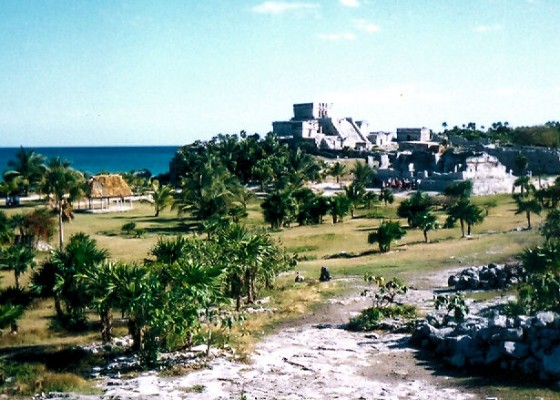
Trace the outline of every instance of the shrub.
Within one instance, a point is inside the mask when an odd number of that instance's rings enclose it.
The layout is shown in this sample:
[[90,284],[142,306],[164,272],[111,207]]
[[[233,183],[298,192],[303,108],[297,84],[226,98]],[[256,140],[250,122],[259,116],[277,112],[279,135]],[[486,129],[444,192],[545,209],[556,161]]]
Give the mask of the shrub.
[[125,234],[129,235],[133,234],[132,233],[136,228],[136,223],[132,222],[128,222],[123,225],[121,229]]
[[394,305],[380,308],[378,307],[371,307],[364,310],[360,313],[360,315],[350,319],[349,323],[347,325],[347,329],[353,331],[369,331],[381,328],[380,321],[386,318],[402,317],[407,319],[411,319],[417,317],[417,310],[415,306],[411,305]]

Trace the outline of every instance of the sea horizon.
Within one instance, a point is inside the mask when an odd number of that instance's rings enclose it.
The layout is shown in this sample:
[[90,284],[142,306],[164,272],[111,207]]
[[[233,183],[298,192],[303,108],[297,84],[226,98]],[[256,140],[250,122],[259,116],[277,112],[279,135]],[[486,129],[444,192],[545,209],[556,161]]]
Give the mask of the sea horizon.
[[169,172],[169,163],[174,155],[181,145],[122,145],[100,146],[32,146],[0,147],[0,171],[3,172],[9,169],[8,162],[15,159],[16,152],[22,147],[27,151],[32,150],[48,158],[59,157],[70,162],[72,168],[94,175],[101,172],[122,173],[146,169],[154,175],[163,174]]

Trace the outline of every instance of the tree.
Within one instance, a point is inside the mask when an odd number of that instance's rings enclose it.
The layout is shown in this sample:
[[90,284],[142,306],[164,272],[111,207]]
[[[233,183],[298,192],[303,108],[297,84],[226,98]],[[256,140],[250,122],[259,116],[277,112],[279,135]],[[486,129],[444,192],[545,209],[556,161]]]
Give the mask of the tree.
[[0,210],[0,246],[11,242],[14,236],[14,231],[13,226],[10,219],[4,212]]
[[428,211],[420,214],[416,218],[415,223],[423,232],[425,243],[428,243],[429,239],[428,238],[428,231],[435,230],[439,229],[439,224],[436,215]]
[[112,263],[104,262],[92,268],[88,268],[84,271],[76,276],[84,290],[92,297],[92,305],[98,313],[101,321],[101,335],[103,343],[109,343],[113,337],[113,321],[112,308],[119,306],[119,292],[116,285],[117,278],[116,276],[118,267]]
[[154,217],[158,217],[161,211],[168,207],[172,206],[174,198],[173,195],[173,189],[168,186],[161,186],[158,180],[154,180],[152,183],[152,198],[153,204],[155,211]]
[[70,215],[72,201],[76,199],[80,194],[85,182],[83,175],[70,168],[69,163],[63,161],[59,158],[51,158],[48,163],[47,169],[44,175],[42,183],[42,191],[54,197],[54,207],[57,212],[58,217],[59,239],[59,247],[62,251],[64,241],[63,218]]
[[535,188],[532,184],[529,176],[525,175],[524,176],[520,176],[515,179],[514,184],[514,190],[516,187],[520,187],[521,195],[525,195],[525,194],[535,190]]
[[45,157],[37,153],[33,150],[27,151],[21,146],[15,155],[17,159],[8,161],[8,166],[12,168],[4,173],[4,179],[10,181],[17,177],[18,177],[22,180],[20,180],[22,195],[27,196],[30,190],[34,190],[37,184],[40,182],[45,171]]
[[5,269],[13,270],[14,273],[16,289],[20,291],[19,277],[29,269],[31,269],[35,267],[34,255],[29,247],[21,244],[14,244],[1,251],[0,265]]
[[344,216],[347,215],[350,210],[351,204],[351,200],[344,194],[339,194],[332,196],[328,199],[329,211],[332,216],[333,225],[334,224],[341,222]]
[[65,309],[59,308],[63,313],[58,316],[66,326],[74,329],[83,327],[86,321],[85,311],[92,301],[92,294],[87,291],[78,276],[96,268],[108,258],[108,252],[103,249],[99,249],[95,240],[83,233],[77,233],[71,237],[67,245],[62,249],[57,250],[53,252],[50,258],[50,262],[55,268],[55,283],[53,289],[55,301],[58,299]]
[[465,223],[467,226],[467,235],[470,235],[472,226],[483,222],[484,218],[484,210],[470,202],[470,200],[462,199],[449,207],[447,211],[448,217],[446,224],[448,226],[452,226],[454,222],[458,220],[460,223],[462,237],[465,237]]
[[420,191],[415,191],[411,196],[400,203],[397,210],[397,215],[402,218],[406,218],[408,223],[411,228],[418,227],[415,223],[416,219],[416,216],[429,211],[432,206],[431,200],[429,195],[425,193]]
[[373,244],[378,242],[380,252],[385,253],[390,251],[391,244],[395,241],[403,238],[406,234],[406,230],[402,227],[398,221],[384,221],[378,228],[375,232],[371,232],[368,236],[368,243]]
[[371,184],[375,175],[374,170],[363,161],[357,161],[352,169],[353,178],[353,182],[365,188],[369,187]]
[[340,183],[340,178],[346,174],[346,170],[347,170],[346,164],[337,161],[331,165],[327,173],[335,178],[337,183]]
[[463,199],[468,199],[472,195],[473,185],[472,180],[464,180],[466,181],[454,182],[447,186],[444,190],[444,195],[454,200]]
[[513,195],[516,203],[517,209],[515,213],[516,215],[524,213],[526,217],[528,225],[527,229],[532,229],[531,220],[531,214],[535,214],[540,215],[542,209],[541,205],[537,199],[533,197],[528,197],[521,195]]
[[544,224],[540,228],[540,233],[544,236],[546,241],[550,241],[551,239],[560,238],[560,210],[554,209],[549,211],[547,215]]
[[388,204],[392,204],[394,201],[394,195],[391,189],[387,188],[383,188],[380,192],[379,196],[379,200],[384,202],[385,206],[386,208]]
[[528,159],[524,154],[520,153],[518,153],[515,159],[515,163],[517,174],[517,175],[521,175],[525,172],[528,167],[529,164]]
[[11,333],[17,333],[17,321],[23,314],[25,308],[21,305],[13,305],[10,303],[5,304],[0,304],[0,334],[5,327],[11,326]]
[[349,185],[344,187],[345,194],[349,201],[351,217],[354,218],[354,211],[357,206],[364,202],[365,194],[366,192],[364,187],[359,184],[353,182]]
[[202,222],[211,217],[218,217],[227,216],[233,206],[245,198],[244,192],[245,188],[241,186],[238,179],[233,175],[215,158],[208,156],[207,160],[201,160],[202,164],[197,166],[195,171],[186,177],[182,183],[182,192],[178,199],[174,202],[174,208],[178,210],[178,214],[181,215],[190,212],[194,218]]
[[284,190],[282,191],[276,191],[268,195],[261,205],[265,222],[270,224],[272,229],[278,229],[282,226],[286,226],[293,221],[298,212],[296,199],[293,196],[291,190]]

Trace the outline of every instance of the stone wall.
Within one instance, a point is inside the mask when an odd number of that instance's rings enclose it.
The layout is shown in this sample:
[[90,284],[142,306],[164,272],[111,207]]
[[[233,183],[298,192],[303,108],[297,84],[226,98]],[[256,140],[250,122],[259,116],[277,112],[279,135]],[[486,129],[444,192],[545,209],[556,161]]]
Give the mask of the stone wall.
[[530,147],[498,147],[494,148],[485,146],[484,151],[491,155],[497,157],[500,162],[505,165],[507,169],[515,171],[517,169],[515,161],[519,154],[524,155],[528,160],[528,169],[532,171],[535,174],[548,174],[555,175],[560,174],[560,150],[548,148]]
[[459,369],[469,368],[481,372],[481,368],[492,371],[503,371],[508,374],[517,373],[547,382],[560,380],[560,316],[552,312],[542,312],[533,317],[523,316],[511,318],[501,315],[497,315],[490,318],[471,317],[458,324],[440,327],[434,318],[423,320],[418,323],[410,339],[412,345],[431,351],[446,364]]

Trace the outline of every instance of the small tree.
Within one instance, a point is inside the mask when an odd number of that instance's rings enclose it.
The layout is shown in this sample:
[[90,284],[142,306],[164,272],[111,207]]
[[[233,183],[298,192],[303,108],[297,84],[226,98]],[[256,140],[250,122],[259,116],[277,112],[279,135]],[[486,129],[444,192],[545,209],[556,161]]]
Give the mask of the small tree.
[[548,212],[546,219],[544,223],[540,229],[541,234],[544,236],[546,241],[550,241],[552,239],[556,238],[560,238],[560,210],[554,209]]
[[336,182],[340,184],[340,178],[346,174],[346,169],[347,169],[345,164],[338,161],[331,165],[328,171],[328,174],[336,178]]
[[428,243],[429,239],[428,238],[428,232],[430,231],[439,229],[439,224],[436,215],[430,212],[425,212],[416,216],[415,221],[415,225],[423,231],[425,243]]
[[542,207],[538,200],[529,194],[525,195],[515,194],[514,197],[516,203],[517,209],[515,214],[525,214],[528,224],[527,229],[532,229],[531,220],[531,214],[541,215]]
[[152,202],[155,212],[154,217],[158,217],[161,211],[168,207],[172,206],[174,200],[172,187],[166,186],[161,186],[158,180],[154,180],[152,183]]
[[346,195],[342,194],[337,194],[337,195],[330,197],[328,203],[329,207],[329,211],[332,216],[333,225],[334,224],[341,222],[344,216],[348,214],[351,206],[351,201]]
[[398,221],[384,221],[375,232],[371,232],[368,236],[368,243],[373,244],[378,242],[380,252],[384,253],[390,251],[390,248],[393,241],[399,240],[406,235],[406,230],[402,227]]
[[388,204],[392,204],[394,201],[394,195],[391,189],[387,188],[383,188],[380,192],[379,196],[379,200],[384,202],[386,208]]
[[34,255],[32,251],[28,246],[20,244],[14,244],[3,250],[0,254],[0,265],[5,269],[13,270],[14,274],[16,289],[20,291],[19,276],[29,269],[35,267]]

